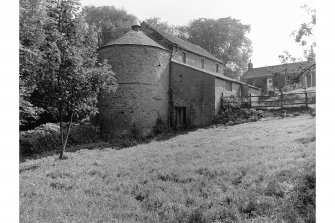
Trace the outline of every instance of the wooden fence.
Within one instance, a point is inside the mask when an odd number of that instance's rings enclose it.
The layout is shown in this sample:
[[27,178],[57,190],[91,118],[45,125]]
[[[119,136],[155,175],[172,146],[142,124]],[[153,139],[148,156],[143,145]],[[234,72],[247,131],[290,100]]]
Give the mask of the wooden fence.
[[246,97],[248,98],[232,97],[223,97],[223,100],[232,102],[237,102],[246,103],[250,106],[256,108],[282,108],[299,107],[303,107],[303,106],[307,107],[316,103],[316,92],[312,92],[308,91],[307,92],[297,93],[283,93],[276,95],[252,96]]

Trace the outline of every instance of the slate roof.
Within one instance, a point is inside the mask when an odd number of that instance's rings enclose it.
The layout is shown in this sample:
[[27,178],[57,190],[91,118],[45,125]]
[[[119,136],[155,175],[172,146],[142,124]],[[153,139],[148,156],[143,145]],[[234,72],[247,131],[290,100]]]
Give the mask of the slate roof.
[[293,74],[293,73],[297,73],[310,66],[313,63],[306,61],[302,62],[298,62],[294,63],[282,64],[278,65],[261,67],[257,68],[253,68],[253,69],[246,72],[242,77],[243,79],[246,78],[251,78],[267,76],[272,76],[274,72],[275,73],[283,73],[286,69],[286,64],[287,66],[287,72]]
[[111,41],[106,44],[103,46],[101,48],[114,45],[136,45],[151,46],[159,48],[166,50],[164,47],[157,43],[149,37],[144,33],[142,31],[138,31],[130,30],[119,38]]
[[154,28],[143,21],[141,24],[142,27],[146,28],[147,26],[162,36],[170,42],[185,50],[213,60],[222,64],[223,63],[222,60],[219,59],[214,56],[198,45],[196,45],[184,40],[173,35],[157,29],[158,28]]
[[195,66],[193,66],[189,64],[182,63],[176,60],[172,59],[171,62],[184,66],[194,69],[201,72],[206,73],[221,79],[227,81],[235,82],[236,83],[242,84],[245,82],[242,82],[236,79],[228,77],[222,74],[216,73],[211,71],[205,70]]

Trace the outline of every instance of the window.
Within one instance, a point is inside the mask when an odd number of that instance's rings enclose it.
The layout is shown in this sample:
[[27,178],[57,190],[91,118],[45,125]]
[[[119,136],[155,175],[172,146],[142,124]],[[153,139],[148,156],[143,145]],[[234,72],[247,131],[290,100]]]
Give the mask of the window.
[[216,64],[216,71],[218,74],[219,70],[219,66],[220,65]]
[[205,64],[205,60],[203,59],[201,59],[201,67],[204,68]]
[[186,53],[184,52],[182,52],[182,57],[183,63],[186,63]]
[[181,82],[182,82],[183,78],[184,77],[180,74],[178,77],[178,81]]

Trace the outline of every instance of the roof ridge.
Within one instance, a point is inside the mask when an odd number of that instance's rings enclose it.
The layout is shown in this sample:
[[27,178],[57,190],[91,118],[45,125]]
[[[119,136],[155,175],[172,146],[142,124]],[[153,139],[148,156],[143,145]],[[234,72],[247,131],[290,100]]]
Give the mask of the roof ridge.
[[[293,73],[298,72],[304,69],[304,67],[310,66],[309,65],[313,62],[307,61],[299,61],[301,62],[296,62],[283,64],[254,68],[245,72],[242,77],[243,78],[251,78],[260,77],[271,76],[273,72],[281,72],[285,70],[285,69],[288,71],[286,72]],[[285,67],[283,66],[286,66],[286,69]],[[272,68],[272,72],[271,70]]]
[[265,66],[253,68],[254,69],[265,68],[270,67],[274,67],[284,65],[290,65],[300,63],[307,63],[310,61],[300,61],[302,62],[297,62],[287,63],[279,64],[275,65]]
[[[166,32],[156,27],[154,27],[143,21],[142,24],[144,24],[144,27],[148,26],[166,39],[170,42],[184,49],[193,53],[198,54],[209,59],[222,63],[223,63],[223,61],[216,57],[206,50],[199,45],[195,44],[192,43],[179,37],[172,34]],[[188,47],[182,46],[176,42],[180,41],[186,45],[191,45]],[[196,50],[188,49],[192,47],[195,48],[205,52],[197,52]],[[177,40],[175,43],[173,40],[173,39]],[[206,55],[203,54],[208,54]]]

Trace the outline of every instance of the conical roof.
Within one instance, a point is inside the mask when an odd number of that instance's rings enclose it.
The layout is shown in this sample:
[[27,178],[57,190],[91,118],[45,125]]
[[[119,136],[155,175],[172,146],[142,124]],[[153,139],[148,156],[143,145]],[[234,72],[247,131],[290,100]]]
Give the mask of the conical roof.
[[109,42],[105,45],[103,47],[115,45],[136,45],[151,46],[159,48],[166,50],[165,48],[153,40],[141,31],[137,31],[131,30],[130,31],[126,33],[119,38],[111,41]]

